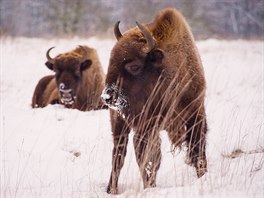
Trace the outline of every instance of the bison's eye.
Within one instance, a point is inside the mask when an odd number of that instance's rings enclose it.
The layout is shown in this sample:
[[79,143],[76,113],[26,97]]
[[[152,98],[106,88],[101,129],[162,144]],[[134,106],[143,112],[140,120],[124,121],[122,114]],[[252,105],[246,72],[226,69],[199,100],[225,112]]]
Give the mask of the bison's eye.
[[81,77],[81,72],[78,70],[77,69],[74,73],[75,78],[77,78],[77,79]]
[[59,78],[61,74],[61,70],[57,69],[54,69],[55,75],[58,79]]
[[133,75],[137,75],[141,73],[143,66],[139,61],[132,61],[134,62],[127,63],[125,66],[126,71],[131,74]]

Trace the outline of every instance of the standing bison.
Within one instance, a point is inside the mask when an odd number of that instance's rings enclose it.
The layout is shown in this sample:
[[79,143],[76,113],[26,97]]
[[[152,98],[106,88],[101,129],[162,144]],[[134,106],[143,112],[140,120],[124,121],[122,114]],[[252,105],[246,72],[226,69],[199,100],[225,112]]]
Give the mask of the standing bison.
[[104,87],[105,76],[102,69],[98,56],[95,49],[84,46],[80,46],[72,51],[56,56],[55,58],[51,58],[49,54],[53,47],[48,50],[46,54],[47,59],[46,65],[49,69],[54,71],[55,75],[43,77],[36,86],[32,100],[32,108],[40,107],[44,107],[50,104],[60,103],[61,104],[68,108],[74,108],[85,111],[99,109],[104,107],[100,97],[102,91]]
[[106,86],[102,94],[102,98],[105,104],[111,108],[110,112],[114,146],[112,156],[112,168],[110,180],[108,185],[107,192],[113,194],[117,193],[118,180],[121,169],[124,163],[128,140],[128,134],[132,128],[134,132],[133,142],[137,161],[143,181],[144,188],[156,186],[156,178],[157,172],[160,166],[161,156],[161,141],[159,135],[160,130],[166,130],[174,148],[176,148],[186,143],[188,149],[187,154],[188,163],[194,166],[198,177],[203,176],[207,170],[207,165],[205,145],[207,128],[204,104],[205,92],[205,79],[202,64],[190,28],[182,15],[176,9],[165,9],[159,13],[152,23],[144,25],[137,23],[137,27],[130,29],[122,35],[118,28],[119,22],[116,23],[114,30],[117,41],[116,45],[112,49],[108,71],[106,78]]

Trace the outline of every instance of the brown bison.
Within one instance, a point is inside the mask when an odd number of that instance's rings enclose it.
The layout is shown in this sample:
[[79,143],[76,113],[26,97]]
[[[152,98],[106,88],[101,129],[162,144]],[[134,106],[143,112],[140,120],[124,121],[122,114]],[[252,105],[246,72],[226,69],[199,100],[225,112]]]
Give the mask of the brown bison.
[[110,112],[114,146],[112,154],[112,168],[110,180],[107,188],[107,192],[113,194],[117,194],[118,178],[125,159],[129,131],[133,128],[134,134],[133,141],[137,161],[143,181],[144,188],[156,186],[156,178],[157,172],[160,166],[161,156],[159,131],[166,130],[171,141],[174,149],[185,143],[188,149],[187,155],[188,163],[195,166],[198,178],[203,176],[207,170],[205,143],[207,128],[204,104],[205,92],[205,79],[202,64],[190,28],[184,18],[177,10],[168,8],[160,12],[152,23],[144,25],[137,23],[137,27],[130,29],[122,35],[118,28],[119,22],[115,24],[115,35],[118,40],[112,50],[106,80],[106,86],[102,94],[103,101],[111,108]]
[[44,107],[50,104],[54,104],[59,103],[68,108],[74,108],[85,111],[105,108],[102,102],[100,96],[104,87],[105,76],[102,69],[96,50],[85,46],[80,46],[72,51],[59,55],[52,59],[49,54],[53,47],[48,50],[46,54],[47,59],[46,65],[49,69],[54,71],[55,75],[46,76],[41,79],[36,86],[32,100],[32,108],[40,107]]

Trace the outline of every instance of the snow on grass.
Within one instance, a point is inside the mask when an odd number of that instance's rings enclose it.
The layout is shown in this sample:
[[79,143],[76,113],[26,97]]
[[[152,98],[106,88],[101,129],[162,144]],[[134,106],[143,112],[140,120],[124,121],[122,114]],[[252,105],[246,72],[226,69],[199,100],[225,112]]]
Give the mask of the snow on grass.
[[[107,110],[84,112],[76,110],[66,109],[59,105],[51,105],[42,109],[34,109],[30,107],[32,95],[37,82],[41,77],[53,73],[44,66],[46,50],[53,46],[57,46],[51,53],[51,57],[73,49],[78,45],[88,45],[97,49],[105,73],[107,69],[110,51],[114,44],[114,40],[102,40],[97,38],[83,39],[76,38],[70,39],[55,39],[1,38],[1,85],[0,89],[1,99],[1,148],[0,152],[1,174],[1,197],[33,198],[46,197],[54,198],[61,197],[65,198],[86,197],[115,197],[108,195],[105,191],[110,175],[111,165],[112,140],[109,114]],[[133,132],[130,136],[127,156],[119,181],[119,193],[116,197],[239,197],[264,197],[264,155],[263,151],[264,145],[264,92],[264,41],[245,41],[241,40],[233,41],[206,40],[198,42],[198,46],[204,66],[207,82],[207,95],[206,102],[209,130],[207,141],[208,172],[204,177],[197,179],[195,169],[184,164],[185,154],[184,150],[174,155],[170,152],[170,143],[165,132],[161,132],[162,142],[162,160],[160,169],[157,176],[157,187],[144,190],[142,182],[135,159],[132,141]],[[235,154],[233,159],[229,154]]]

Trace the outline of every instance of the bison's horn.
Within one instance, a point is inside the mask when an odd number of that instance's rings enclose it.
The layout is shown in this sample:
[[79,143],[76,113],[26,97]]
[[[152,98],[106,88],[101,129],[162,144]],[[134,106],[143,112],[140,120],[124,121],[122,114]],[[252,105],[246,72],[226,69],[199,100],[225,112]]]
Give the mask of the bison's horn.
[[79,45],[80,49],[81,48],[83,52],[82,58],[83,60],[81,61],[85,61],[87,59],[88,55],[87,49],[83,46]]
[[117,21],[115,24],[114,29],[114,33],[117,40],[119,40],[122,36],[123,38],[123,36],[120,31],[119,27],[120,21]]
[[48,49],[46,53],[46,58],[47,58],[49,62],[53,63],[54,61],[55,60],[51,58],[49,54],[52,49],[56,47],[52,47]]
[[144,36],[147,42],[148,48],[148,52],[150,52],[155,46],[155,41],[150,32],[141,24],[137,22],[136,23],[137,25],[139,29],[140,29]]

